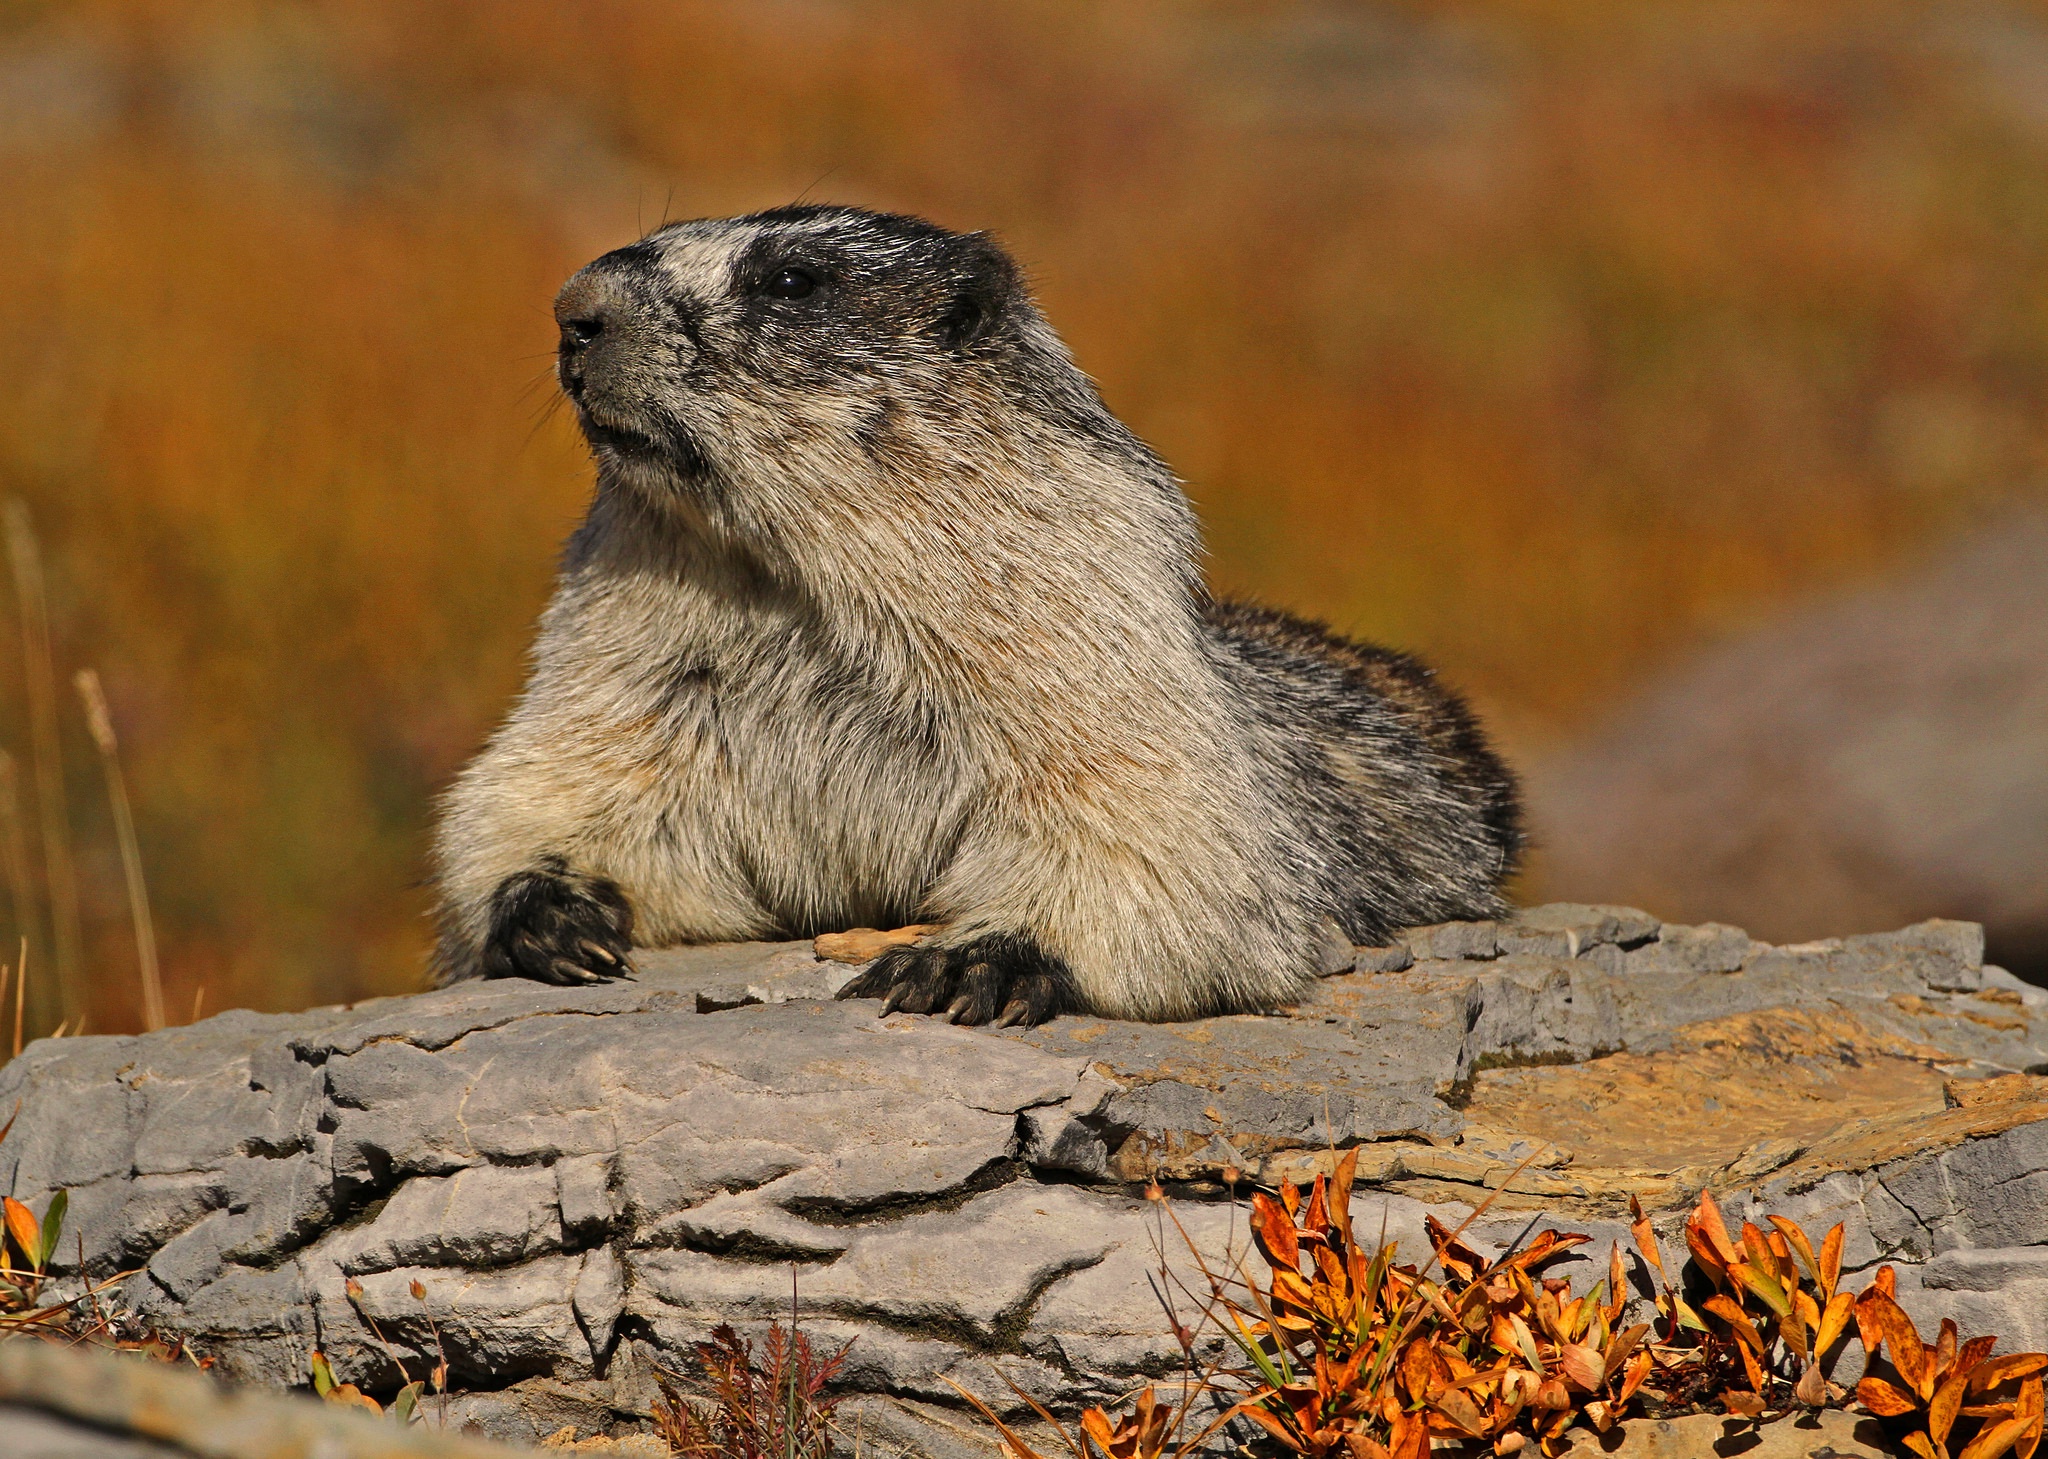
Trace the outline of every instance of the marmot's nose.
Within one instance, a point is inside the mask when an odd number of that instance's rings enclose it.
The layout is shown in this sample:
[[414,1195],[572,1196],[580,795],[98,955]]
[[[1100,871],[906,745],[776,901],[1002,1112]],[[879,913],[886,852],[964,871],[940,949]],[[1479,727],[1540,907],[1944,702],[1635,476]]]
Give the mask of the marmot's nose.
[[618,334],[625,300],[610,270],[592,266],[571,279],[556,300],[555,315],[559,329],[558,364],[564,386],[573,395],[579,394],[590,366],[594,347],[609,334]]

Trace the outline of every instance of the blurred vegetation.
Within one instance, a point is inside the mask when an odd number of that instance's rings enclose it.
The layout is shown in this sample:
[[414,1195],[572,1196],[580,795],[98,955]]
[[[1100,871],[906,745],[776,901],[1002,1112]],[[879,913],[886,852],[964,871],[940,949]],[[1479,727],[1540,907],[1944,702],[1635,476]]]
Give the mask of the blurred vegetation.
[[[1575,731],[1657,660],[1829,585],[1876,573],[2039,485],[2048,424],[2048,14],[2040,5],[1500,0],[1437,3],[844,0],[316,0],[0,3],[0,274],[0,493],[28,501],[46,545],[58,679],[97,666],[117,722],[159,929],[168,1009],[296,1006],[413,986],[426,938],[419,878],[431,796],[501,713],[589,472],[549,380],[550,296],[574,266],[665,217],[737,212],[804,195],[921,212],[954,227],[992,227],[1027,261],[1049,312],[1114,405],[1186,475],[1208,523],[1216,581],[1432,655],[1523,751]],[[93,745],[70,698],[62,701],[94,1030],[137,1026],[136,951]],[[11,594],[0,594],[0,744],[26,758],[31,737]],[[35,1011],[32,1032],[53,1025],[46,925],[32,917]]]

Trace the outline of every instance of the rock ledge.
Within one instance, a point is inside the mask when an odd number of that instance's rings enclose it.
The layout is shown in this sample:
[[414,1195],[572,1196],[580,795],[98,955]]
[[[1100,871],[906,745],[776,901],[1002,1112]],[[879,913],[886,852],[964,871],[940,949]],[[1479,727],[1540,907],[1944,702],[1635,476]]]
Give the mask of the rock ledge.
[[408,1357],[445,1345],[465,1420],[500,1438],[629,1429],[647,1413],[652,1373],[721,1320],[757,1325],[790,1311],[792,1266],[804,1323],[818,1341],[856,1340],[847,1374],[868,1442],[932,1455],[987,1450],[947,1379],[992,1397],[1007,1377],[1057,1407],[1110,1398],[1177,1363],[1153,1280],[1186,1257],[1139,1187],[1164,1180],[1192,1239],[1219,1251],[1237,1228],[1224,1180],[1301,1178],[1362,1145],[1360,1211],[1419,1254],[1425,1207],[1455,1219],[1497,1192],[1477,1235],[1504,1243],[1539,1215],[1597,1238],[1621,1235],[1630,1191],[1668,1218],[1708,1184],[1738,1211],[1754,1199],[1817,1228],[1847,1222],[1849,1267],[1902,1263],[1901,1300],[1923,1323],[1946,1314],[2014,1349],[2048,1344],[2048,996],[1984,965],[1977,928],[1933,921],[1888,934],[1771,948],[1728,926],[1666,927],[1627,907],[1542,906],[1508,921],[1416,928],[1395,947],[1357,950],[1297,1009],[1165,1026],[1065,1017],[1033,1031],[961,1029],[829,996],[859,969],[801,942],[647,952],[637,981],[583,990],[490,982],[285,1016],[234,1012],[154,1035],[41,1041],[0,1072],[0,1108],[22,1107],[0,1154],[0,1177],[33,1206],[63,1187],[91,1272],[137,1268],[125,1297],[146,1318],[199,1338],[238,1379],[295,1385],[319,1345],[343,1376],[373,1390],[399,1381],[365,1315]]

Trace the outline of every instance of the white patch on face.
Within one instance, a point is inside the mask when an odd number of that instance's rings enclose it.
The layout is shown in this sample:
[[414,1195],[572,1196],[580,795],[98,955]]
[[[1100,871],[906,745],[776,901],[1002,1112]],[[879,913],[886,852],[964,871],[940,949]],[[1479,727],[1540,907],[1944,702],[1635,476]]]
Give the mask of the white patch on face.
[[695,224],[661,239],[663,271],[677,296],[699,300],[709,306],[728,300],[734,261],[753,239],[757,230],[725,224],[709,230]]

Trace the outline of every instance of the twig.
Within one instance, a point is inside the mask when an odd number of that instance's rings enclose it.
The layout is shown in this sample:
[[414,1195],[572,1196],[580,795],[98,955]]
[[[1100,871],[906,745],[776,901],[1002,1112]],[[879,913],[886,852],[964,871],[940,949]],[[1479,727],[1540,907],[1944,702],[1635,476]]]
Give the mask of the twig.
[[20,941],[17,966],[18,980],[15,991],[15,1010],[12,1055],[17,1057],[21,1052],[23,1036],[24,997],[27,980],[28,946],[25,934]]
[[83,1023],[80,982],[80,930],[77,889],[71,846],[58,725],[57,698],[42,558],[27,503],[16,497],[5,504],[5,526],[20,610],[38,804],[51,917],[59,999],[64,1024]]
[[73,680],[85,709],[88,725],[102,762],[125,873],[142,986],[144,1023],[149,1032],[164,1028],[166,1021],[155,939],[139,845],[118,753],[118,744],[107,703],[96,671],[87,667],[77,672]]

